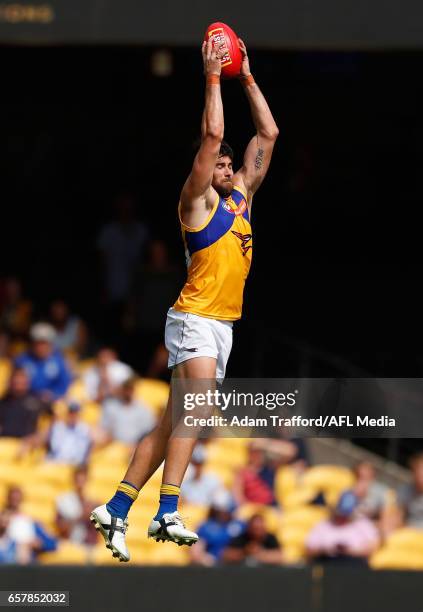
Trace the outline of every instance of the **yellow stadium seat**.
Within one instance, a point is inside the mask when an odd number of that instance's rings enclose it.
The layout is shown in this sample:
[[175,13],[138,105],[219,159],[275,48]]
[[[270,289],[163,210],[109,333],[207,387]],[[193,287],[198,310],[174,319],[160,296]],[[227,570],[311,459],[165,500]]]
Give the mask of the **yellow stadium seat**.
[[22,441],[17,438],[12,438],[4,437],[0,439],[0,464],[9,463],[15,462],[18,451],[20,449]]
[[294,509],[299,507],[303,507],[311,502],[316,496],[317,492],[312,488],[303,486],[285,495],[283,502],[283,509],[288,510]]
[[306,488],[314,489],[317,493],[321,491],[325,493],[326,497],[330,497],[329,503],[334,504],[342,491],[350,488],[354,485],[355,479],[353,472],[346,467],[333,465],[318,465],[308,469],[302,478],[302,486]]
[[85,359],[80,361],[75,364],[74,368],[77,374],[80,375],[84,374],[88,369],[95,366],[96,364],[96,360],[94,359]]
[[[208,506],[195,505],[182,502],[179,505],[179,510],[182,517],[186,520],[187,524],[190,528],[196,529],[201,523],[205,521],[209,512]],[[156,503],[157,506],[157,500]]]
[[165,408],[167,404],[169,392],[169,385],[163,381],[152,379],[144,378],[139,380],[138,380],[135,386],[135,397],[147,405],[146,406],[151,408],[154,413],[158,416]]
[[288,544],[283,544],[283,559],[285,564],[302,564],[305,562],[306,558],[305,550],[304,546],[300,546]]
[[402,550],[410,552],[419,552],[423,551],[423,531],[411,528],[402,528],[392,533],[387,539],[386,546],[391,550]]
[[157,548],[149,550],[144,559],[140,562],[145,564],[160,565],[169,565],[182,566],[190,564],[189,547],[185,546],[179,546],[174,543],[169,542],[161,543],[155,543]]
[[288,528],[293,527],[310,529],[319,522],[328,518],[329,514],[329,510],[326,507],[309,505],[296,508],[283,512],[280,523],[282,528]]
[[33,482],[23,482],[21,486],[24,496],[25,503],[48,504],[54,503],[56,499],[63,491],[53,484],[40,482],[38,482],[35,487]]
[[78,377],[71,385],[68,390],[66,395],[68,400],[83,403],[89,400],[86,391],[85,386],[82,380]]
[[285,500],[287,496],[295,491],[298,487],[298,476],[294,468],[289,466],[285,466],[278,469],[276,474],[275,481],[275,486],[276,496],[281,506],[284,506]]
[[232,487],[236,471],[233,468],[219,464],[210,464],[207,462],[204,467],[204,473],[211,473],[216,475],[221,479],[222,483],[226,488],[231,489]]
[[7,389],[9,382],[10,375],[12,370],[12,366],[11,361],[5,358],[0,358],[0,397],[3,396]]
[[38,483],[42,482],[46,483],[50,483],[59,490],[63,491],[72,487],[73,474],[75,467],[70,465],[57,463],[46,461],[43,463],[35,466],[31,469],[32,481]]
[[22,512],[30,517],[35,520],[41,522],[45,526],[51,529],[55,528],[56,510],[53,498],[49,503],[37,502],[33,502],[24,500],[22,507]]
[[237,517],[244,521],[250,520],[248,519],[255,514],[259,514],[263,516],[266,526],[269,531],[274,532],[278,529],[280,521],[280,511],[273,507],[261,504],[247,503],[240,506],[237,510]]
[[386,547],[374,553],[370,559],[370,568],[377,570],[423,570],[423,552],[392,549]]
[[59,544],[58,548],[56,551],[40,555],[39,562],[44,565],[86,564],[88,558],[87,549],[85,546],[62,540]]
[[104,468],[104,470],[109,470],[113,467],[124,465],[126,468],[130,458],[131,452],[128,446],[118,441],[114,441],[102,448],[98,448],[93,451],[91,455],[90,464],[92,466],[98,466],[99,469]]

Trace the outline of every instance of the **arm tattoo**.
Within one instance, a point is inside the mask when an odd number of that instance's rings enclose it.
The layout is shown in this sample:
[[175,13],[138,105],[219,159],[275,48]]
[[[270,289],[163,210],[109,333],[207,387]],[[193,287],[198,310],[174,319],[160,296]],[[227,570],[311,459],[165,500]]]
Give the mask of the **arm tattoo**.
[[256,155],[255,163],[255,167],[258,172],[261,168],[262,168],[264,159],[264,151],[262,148],[258,148],[257,157]]

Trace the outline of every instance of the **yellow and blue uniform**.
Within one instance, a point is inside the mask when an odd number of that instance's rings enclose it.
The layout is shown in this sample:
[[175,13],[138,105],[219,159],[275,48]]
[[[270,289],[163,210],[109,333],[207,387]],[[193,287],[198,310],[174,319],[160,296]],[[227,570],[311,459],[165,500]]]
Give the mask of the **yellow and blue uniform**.
[[252,256],[252,232],[249,217],[246,195],[240,187],[234,187],[229,197],[223,198],[218,195],[212,210],[204,223],[196,228],[190,228],[180,220],[187,258],[188,278],[174,306],[175,310],[221,320],[233,321],[241,318],[244,285],[250,268]]

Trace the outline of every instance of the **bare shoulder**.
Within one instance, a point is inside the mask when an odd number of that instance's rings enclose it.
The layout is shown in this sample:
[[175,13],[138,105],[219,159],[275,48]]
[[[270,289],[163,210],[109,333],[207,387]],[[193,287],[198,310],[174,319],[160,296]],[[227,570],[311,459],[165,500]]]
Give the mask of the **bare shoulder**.
[[212,209],[214,208],[218,195],[214,188],[210,187],[206,192],[206,193],[199,197],[191,197],[183,190],[181,194],[180,203],[180,217],[183,224],[190,228],[194,229],[204,224]]

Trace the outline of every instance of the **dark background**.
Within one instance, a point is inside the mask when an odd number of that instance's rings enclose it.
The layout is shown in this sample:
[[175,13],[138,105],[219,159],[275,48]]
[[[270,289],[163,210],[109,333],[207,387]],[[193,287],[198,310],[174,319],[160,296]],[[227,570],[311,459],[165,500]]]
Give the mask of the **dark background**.
[[[422,153],[422,52],[268,51],[251,49],[252,70],[268,99],[281,132],[268,177],[256,197],[253,208],[254,262],[246,290],[244,320],[236,326],[234,349],[228,368],[228,376],[325,376],[335,374],[420,377],[422,368],[421,227],[419,215],[423,192],[420,177]],[[2,78],[0,105],[0,197],[2,211],[0,242],[0,275],[14,273],[23,279],[26,291],[41,308],[57,295],[64,295],[95,330],[101,308],[95,239],[101,225],[110,219],[112,202],[117,193],[128,190],[136,193],[139,218],[150,224],[154,235],[165,239],[173,257],[184,265],[176,208],[180,190],[192,163],[194,141],[198,136],[204,95],[201,60],[198,48],[172,49],[174,72],[164,79],[151,74],[152,47],[4,47],[0,47]],[[246,100],[238,82],[225,82],[223,88],[227,139],[236,151],[236,166],[253,131]]]

